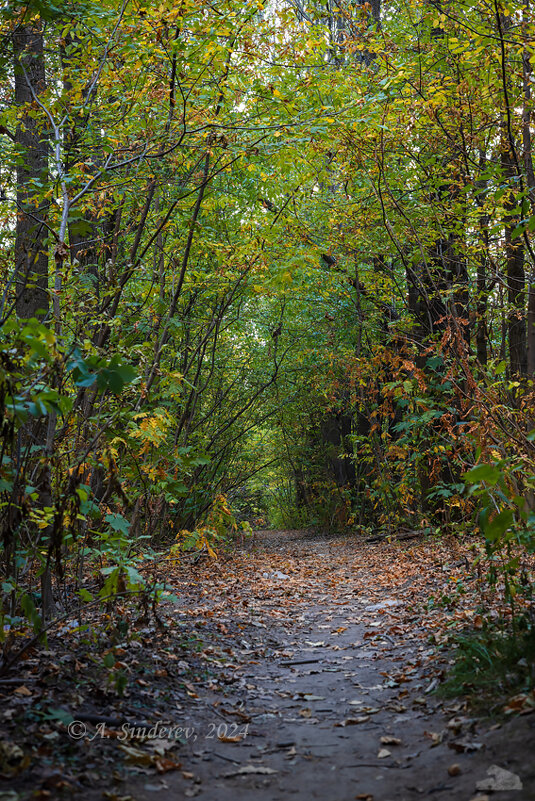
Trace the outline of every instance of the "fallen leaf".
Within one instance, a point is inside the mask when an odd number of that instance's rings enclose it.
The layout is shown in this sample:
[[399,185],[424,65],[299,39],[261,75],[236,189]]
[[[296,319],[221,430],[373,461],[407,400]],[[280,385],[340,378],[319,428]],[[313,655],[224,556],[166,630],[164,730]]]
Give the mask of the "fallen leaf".
[[509,771],[504,769],[497,765],[491,765],[487,770],[487,774],[488,778],[476,782],[476,789],[478,790],[494,792],[503,791],[519,790],[523,789],[523,785],[519,776]]
[[393,736],[387,735],[383,736],[381,736],[380,741],[382,744],[387,745],[401,745],[401,739]]
[[377,759],[382,759],[391,756],[391,752],[387,749],[385,748],[381,748],[383,749],[380,749],[377,755]]
[[432,740],[431,747],[435,747],[443,742],[444,735],[444,731],[438,732],[434,732],[424,731],[424,735]]
[[12,777],[20,773],[26,769],[30,763],[30,756],[27,754],[25,755],[22,749],[14,743],[4,740],[0,741],[0,773],[5,777]]
[[125,760],[126,762],[140,766],[147,766],[153,764],[154,756],[143,750],[121,743],[118,748],[125,754]]
[[258,765],[248,765],[242,767],[235,771],[228,773],[224,774],[225,778],[229,778],[240,775],[249,775],[253,774],[262,775],[269,775],[276,774],[278,771],[268,767]]
[[249,715],[240,710],[234,709],[228,709],[221,707],[220,710],[223,713],[229,716],[236,716],[240,719],[245,722],[250,722],[251,718]]
[[182,767],[182,763],[174,760],[175,759],[165,758],[159,758],[154,760],[154,764],[158,773],[162,774],[171,771],[176,770]]
[[341,722],[335,723],[335,727],[343,727],[351,725],[356,725],[364,723],[370,720],[370,715],[363,715],[365,716],[354,717],[350,717]]
[[26,686],[22,685],[22,686],[18,687],[14,690],[14,694],[21,696],[27,697],[32,695],[32,693]]
[[173,748],[177,744],[171,740],[159,739],[152,739],[148,741],[148,744],[153,751],[159,755],[164,756],[165,752]]
[[507,704],[504,708],[504,713],[509,714],[517,713],[526,714],[535,711],[535,691],[528,694],[522,693],[510,698]]
[[483,748],[482,743],[466,741],[453,741],[448,743],[448,748],[452,749],[458,753],[469,753],[473,751],[477,751]]

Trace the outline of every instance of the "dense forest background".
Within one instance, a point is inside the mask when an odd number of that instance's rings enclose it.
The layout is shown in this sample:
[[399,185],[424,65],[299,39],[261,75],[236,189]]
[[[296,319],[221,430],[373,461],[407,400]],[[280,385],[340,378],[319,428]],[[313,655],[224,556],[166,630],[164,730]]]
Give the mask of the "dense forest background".
[[[3,411],[0,476],[3,641],[8,651],[16,628],[30,622],[37,632],[58,611],[147,588],[140,563],[163,551],[177,558],[188,547],[209,555],[257,526],[346,528],[356,534],[394,535],[403,529],[474,536],[485,546],[491,576],[525,612],[524,626],[532,626],[532,578],[525,559],[533,549],[535,467],[533,397],[535,362],[535,175],[532,156],[535,17],[528,2],[465,0],[454,5],[427,0],[303,3],[299,0],[145,3],[113,0],[52,3],[36,1],[2,6],[1,189],[0,403]],[[87,588],[87,571],[97,570],[100,584]]]

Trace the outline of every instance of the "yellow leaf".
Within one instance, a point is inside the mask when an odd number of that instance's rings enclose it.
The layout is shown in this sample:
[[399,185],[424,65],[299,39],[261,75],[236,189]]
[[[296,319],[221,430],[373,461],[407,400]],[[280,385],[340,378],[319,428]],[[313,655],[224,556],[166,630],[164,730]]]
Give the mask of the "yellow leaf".
[[31,692],[26,686],[22,685],[14,690],[14,693],[20,696],[31,696],[32,694]]

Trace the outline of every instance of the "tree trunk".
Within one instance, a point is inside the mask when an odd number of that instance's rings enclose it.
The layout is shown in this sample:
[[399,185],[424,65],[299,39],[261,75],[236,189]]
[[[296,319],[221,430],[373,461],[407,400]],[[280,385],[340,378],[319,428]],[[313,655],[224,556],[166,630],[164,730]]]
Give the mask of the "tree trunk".
[[[16,311],[19,318],[45,317],[49,308],[48,281],[48,258],[45,220],[47,212],[47,204],[35,202],[36,190],[32,183],[46,180],[48,164],[48,152],[47,133],[38,119],[30,113],[24,112],[15,134],[17,148],[20,152],[22,162],[17,168],[17,218],[15,251]],[[45,90],[44,44],[40,21],[18,26],[13,33],[15,97],[16,105],[35,108],[35,98]]]
[[[40,19],[19,26],[13,31],[14,75],[15,99],[16,105],[25,107],[15,134],[16,145],[21,157],[21,163],[17,168],[17,213],[15,254],[16,314],[21,319],[36,317],[43,320],[48,314],[50,304],[48,290],[49,264],[46,221],[48,204],[39,201],[39,186],[44,184],[47,179],[48,163],[48,133],[40,119],[36,117],[37,99],[46,89],[43,34]],[[54,608],[50,565],[48,558],[41,575],[41,608],[43,621],[50,617]],[[39,493],[39,506],[52,506],[51,478],[49,466],[35,464],[36,483]],[[44,450],[46,446],[46,427],[38,420],[25,425],[25,433],[34,447]],[[47,530],[41,536],[42,547],[47,548]]]
[[515,177],[515,171],[512,155],[505,145],[502,149],[501,161],[504,177],[511,187],[505,206],[508,212],[505,223],[505,248],[508,308],[507,313],[507,327],[509,347],[509,359],[511,375],[521,375],[526,373],[527,369],[526,319],[525,296],[524,248],[522,237],[513,238],[513,232],[519,221],[518,213],[514,211],[517,204],[513,189]]
[[[533,110],[533,105],[531,92],[532,68],[530,57],[530,52],[526,46],[522,54],[523,74],[523,89],[524,99],[522,113],[522,126],[523,156],[529,200],[531,208],[531,214],[535,214],[535,172],[533,163],[532,148],[531,121]],[[527,373],[532,376],[535,372],[535,276],[533,272],[533,254],[531,251],[532,262],[531,271],[528,281],[527,342]],[[523,12],[523,34],[527,34],[527,20],[529,9],[529,0],[526,0]]]

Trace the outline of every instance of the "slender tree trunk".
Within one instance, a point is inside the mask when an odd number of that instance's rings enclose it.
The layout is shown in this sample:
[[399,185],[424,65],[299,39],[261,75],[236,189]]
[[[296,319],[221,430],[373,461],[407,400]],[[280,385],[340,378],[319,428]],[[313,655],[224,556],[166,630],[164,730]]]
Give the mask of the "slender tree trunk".
[[529,283],[528,294],[528,303],[527,326],[528,330],[527,343],[527,369],[528,375],[533,375],[535,372],[535,278],[532,276]]
[[[522,124],[523,158],[532,216],[535,212],[535,175],[532,152],[532,138],[530,125],[533,107],[531,92],[532,68],[529,50],[525,47],[522,55],[523,73],[523,91],[524,97],[522,113]],[[535,265],[531,264],[528,280],[527,343],[527,373],[532,376],[535,372]],[[527,35],[526,27],[529,8],[529,0],[525,0],[523,15],[523,33]]]
[[[487,350],[488,333],[487,330],[487,304],[486,273],[487,261],[485,251],[480,257],[477,268],[477,320],[476,337],[477,359],[482,366],[486,366],[488,357]],[[488,240],[488,233],[484,231],[482,237]]]
[[[477,266],[477,291],[476,310],[477,314],[476,327],[476,350],[478,362],[483,367],[487,365],[488,355],[488,343],[489,335],[487,323],[488,301],[487,270],[489,255],[489,236],[488,232],[489,220],[489,214],[482,213],[480,219],[480,231],[479,235],[480,247],[480,254]],[[487,183],[484,179],[478,182],[479,191],[476,195],[476,200],[479,210],[483,209],[486,193]],[[481,148],[479,156],[479,170],[483,172],[486,159],[486,152]]]
[[[512,375],[526,374],[527,368],[526,325],[525,290],[524,249],[522,237],[513,238],[513,232],[519,221],[518,214],[513,211],[517,202],[511,189],[506,205],[508,212],[505,224],[505,246],[508,307],[507,316],[507,324],[509,347],[509,362]],[[514,166],[511,155],[508,149],[504,146],[501,158],[504,178],[512,185],[515,175]]]

